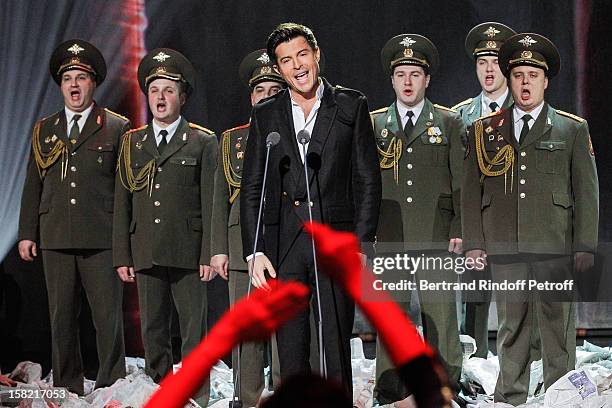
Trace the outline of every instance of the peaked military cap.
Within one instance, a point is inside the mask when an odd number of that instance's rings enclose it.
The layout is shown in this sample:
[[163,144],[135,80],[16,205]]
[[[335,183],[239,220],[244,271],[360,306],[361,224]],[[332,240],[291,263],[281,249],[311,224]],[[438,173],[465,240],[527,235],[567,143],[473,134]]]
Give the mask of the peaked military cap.
[[381,62],[386,73],[391,74],[396,66],[403,65],[415,65],[422,66],[429,73],[435,72],[439,65],[439,55],[436,46],[427,38],[421,35],[415,34],[401,34],[392,38],[386,43],[381,52]]
[[154,79],[163,78],[187,84],[187,94],[190,94],[195,87],[195,71],[193,65],[184,55],[177,51],[169,48],[157,48],[148,53],[141,61],[138,68],[138,80],[142,91],[146,94],[149,85]]
[[521,33],[513,36],[506,40],[500,49],[499,54],[499,67],[506,77],[508,77],[512,67],[524,65],[532,66],[544,69],[549,78],[553,77],[559,72],[560,66],[560,55],[555,45],[548,39],[541,35],[533,33]]
[[275,69],[274,62],[269,57],[265,49],[261,49],[249,53],[242,61],[239,68],[239,75],[242,81],[249,86],[253,87],[261,82],[268,81],[272,81],[282,83],[284,86],[285,82],[276,68]]
[[470,30],[465,39],[465,47],[466,51],[470,57],[477,58],[481,56],[498,56],[499,50],[504,41],[516,33],[513,29],[501,23],[495,22],[486,22],[477,25]]
[[73,39],[62,43],[55,49],[51,56],[49,66],[51,75],[58,85],[61,83],[61,76],[66,70],[76,69],[84,71],[92,74],[97,85],[99,85],[104,81],[106,74],[106,63],[100,51],[94,46],[86,41],[78,39]]

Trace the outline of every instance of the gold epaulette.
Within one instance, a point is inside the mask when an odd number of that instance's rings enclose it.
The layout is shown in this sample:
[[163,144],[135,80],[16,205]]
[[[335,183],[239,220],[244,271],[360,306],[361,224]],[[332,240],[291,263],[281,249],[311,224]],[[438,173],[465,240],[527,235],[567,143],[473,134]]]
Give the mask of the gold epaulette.
[[461,102],[460,102],[452,107],[451,109],[456,110],[461,107],[470,104],[473,100],[473,98],[469,98],[465,100]]
[[227,130],[222,133],[222,162],[224,174],[228,185],[229,193],[229,203],[233,204],[240,192],[241,181],[241,177],[233,168],[231,162],[231,131],[237,129],[245,127],[243,126]]
[[247,128],[250,126],[250,123],[249,123],[242,125],[231,128],[224,131],[223,134],[231,132],[242,129]]
[[117,117],[126,121],[130,121],[129,120],[128,118],[113,111],[107,108],[104,108],[105,111]]
[[[131,147],[132,139],[130,135],[138,131],[146,129],[147,124],[138,128],[127,131],[124,135],[119,149],[116,169],[121,183],[128,191],[132,192],[139,191],[147,187],[150,196],[152,192],[154,178],[156,173],[156,166],[155,159],[152,159],[148,162],[135,174],[131,166]],[[142,142],[136,141],[137,146]]]
[[198,125],[194,123],[189,122],[189,126],[192,128],[196,129],[201,130],[210,135],[213,135],[214,133],[213,131],[202,126]]
[[371,112],[370,113],[371,115],[375,114],[384,113],[388,111],[389,107],[385,107],[378,109]]
[[486,115],[484,115],[476,119],[478,121],[480,121],[496,115],[498,115],[503,111],[501,110],[500,110],[496,112],[492,112]]
[[[32,145],[33,153],[37,166],[38,173],[41,180],[45,177],[48,169],[57,161],[61,158],[61,167],[60,178],[63,182],[67,171],[69,158],[68,149],[62,140],[58,140],[54,145],[52,149],[47,153],[44,152],[40,143],[40,129],[44,122],[52,116],[49,116],[36,122],[32,134]],[[56,124],[59,120],[59,119],[56,120]]]
[[580,123],[584,122],[586,120],[578,116],[558,109],[555,109],[556,113],[560,114],[561,115],[572,119]]
[[436,108],[450,112],[456,113],[457,111],[451,108],[450,108],[437,104],[432,105]]

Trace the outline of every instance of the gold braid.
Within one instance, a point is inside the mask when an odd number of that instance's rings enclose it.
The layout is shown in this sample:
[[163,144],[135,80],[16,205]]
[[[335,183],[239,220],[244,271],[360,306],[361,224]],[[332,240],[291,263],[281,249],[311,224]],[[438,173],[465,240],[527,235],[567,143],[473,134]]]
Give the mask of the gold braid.
[[401,157],[402,153],[402,148],[403,144],[402,140],[394,137],[391,140],[387,151],[382,150],[377,144],[377,149],[380,156],[380,169],[389,169],[393,167],[394,173],[394,178],[397,184],[399,184],[399,161]]
[[61,173],[60,177],[62,182],[64,180],[68,166],[68,150],[64,142],[59,139],[49,153],[44,153],[40,144],[39,134],[42,121],[38,121],[34,127],[32,137],[33,152],[37,166],[38,173],[41,180],[45,177],[48,168],[52,166],[58,159],[61,155]]
[[[122,184],[129,192],[139,191],[148,186],[150,196],[152,192],[152,188],[156,171],[156,164],[154,159],[151,159],[135,176],[131,167],[131,133],[126,133],[123,138],[118,156],[117,170]],[[121,171],[121,167],[122,163],[124,168],[124,172]]]
[[230,195],[229,200],[230,204],[234,202],[238,196],[240,192],[241,180],[241,176],[235,172],[231,164],[231,138],[229,132],[225,132],[223,135],[222,148],[222,152],[223,168],[226,180],[227,180]]
[[[514,148],[509,144],[500,149],[491,160],[486,153],[484,144],[483,125],[481,120],[475,121],[475,143],[478,162],[479,167],[482,174],[479,181],[482,183],[485,177],[496,177],[503,174],[505,183],[505,193],[507,193],[507,173],[510,168],[511,170],[511,185],[510,192],[512,192],[514,169]],[[492,171],[493,166],[503,166],[501,169]]]

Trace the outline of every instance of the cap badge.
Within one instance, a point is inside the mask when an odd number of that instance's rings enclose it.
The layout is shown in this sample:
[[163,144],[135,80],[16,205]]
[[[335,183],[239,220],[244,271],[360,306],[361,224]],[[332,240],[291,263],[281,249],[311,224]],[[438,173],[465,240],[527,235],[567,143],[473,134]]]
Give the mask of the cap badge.
[[521,40],[518,41],[523,44],[525,47],[529,47],[533,44],[537,43],[537,41],[532,38],[528,35]]
[[404,57],[409,58],[413,57],[413,50],[410,48],[405,48],[403,52]]
[[521,57],[524,58],[528,58],[526,59],[532,58],[532,52],[530,51],[524,51],[521,53]]
[[409,37],[404,37],[400,43],[400,44],[405,46],[407,48],[411,47],[416,41]]
[[490,38],[494,38],[496,34],[500,33],[500,31],[496,29],[492,26],[489,26],[487,30],[483,32],[486,36]]
[[272,70],[269,66],[263,66],[260,71],[262,75],[266,75],[271,74]]
[[266,52],[262,53],[260,57],[256,59],[259,61],[264,65],[266,65],[270,63],[270,59],[267,53]]
[[66,50],[68,51],[75,55],[77,55],[82,51],[84,51],[84,48],[81,47],[76,43]]
[[493,49],[496,48],[496,42],[494,41],[487,41],[486,43],[486,47],[489,48]]
[[158,61],[163,63],[166,59],[170,58],[170,55],[165,54],[163,51],[161,51],[152,58]]

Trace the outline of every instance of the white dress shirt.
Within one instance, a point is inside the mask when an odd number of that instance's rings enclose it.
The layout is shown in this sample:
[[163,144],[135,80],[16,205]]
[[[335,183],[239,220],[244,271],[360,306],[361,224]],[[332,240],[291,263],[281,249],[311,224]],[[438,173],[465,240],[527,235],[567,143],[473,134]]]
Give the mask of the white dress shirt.
[[[324,90],[324,86],[321,79],[319,77],[319,85],[316,94],[316,101],[307,118],[305,117],[304,112],[300,106],[292,97],[292,90],[289,91],[291,100],[292,112],[295,134],[302,162],[304,162],[304,151],[298,139],[297,141],[297,136],[300,131],[306,129],[311,136],[317,116]],[[305,146],[306,153],[308,150],[309,142]]]
[[82,115],[77,122],[79,129],[79,133],[82,132],[85,123],[86,123],[87,119],[93,108],[94,104],[93,102],[88,108],[81,112],[75,112],[71,110],[67,107],[65,107],[65,111],[67,122],[67,131],[66,135],[70,135],[70,131],[73,125],[72,121],[75,114]]
[[164,128],[158,125],[154,119],[152,122],[155,138],[158,147],[162,138],[160,134],[161,130],[165,130],[169,133],[166,137],[166,142],[169,143],[177,129],[182,118],[180,114],[176,121]]
[[498,105],[498,112],[501,108],[506,99],[509,92],[509,88],[508,90],[507,86],[505,92],[501,96],[494,100],[489,98],[483,94],[481,100],[481,117],[492,113],[490,106],[491,103],[494,102]]
[[418,104],[411,108],[406,107],[401,101],[397,100],[396,104],[401,122],[401,128],[404,129],[408,120],[407,112],[412,110],[413,114],[411,119],[413,127],[417,122],[419,117],[424,107],[425,99],[422,99]]
[[544,102],[542,101],[540,105],[539,105],[530,112],[525,112],[520,109],[515,105],[513,110],[514,130],[514,135],[516,140],[519,141],[522,128],[524,124],[523,119],[522,121],[523,116],[529,114],[532,118],[528,121],[529,129],[533,129],[532,128],[543,108]]

